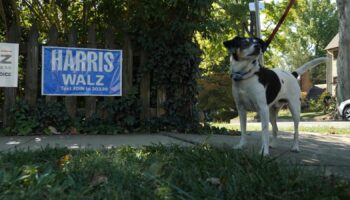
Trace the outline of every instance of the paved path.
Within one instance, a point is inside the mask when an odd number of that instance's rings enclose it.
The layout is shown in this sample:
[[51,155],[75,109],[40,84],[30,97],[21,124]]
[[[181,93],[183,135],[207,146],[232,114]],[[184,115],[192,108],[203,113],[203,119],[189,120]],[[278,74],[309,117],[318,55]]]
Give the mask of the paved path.
[[[299,123],[299,127],[315,127],[315,126],[331,128],[349,128],[349,134],[350,132],[350,121],[316,121],[318,122],[312,121],[302,121]],[[277,122],[279,128],[280,127],[293,127],[294,125],[292,121],[285,121],[287,122],[280,121],[282,122]],[[259,122],[248,122],[247,126],[261,126],[261,123]],[[239,121],[233,121],[229,124],[238,125],[239,127]]]
[[[231,147],[239,142],[239,137],[223,135],[202,135],[186,134],[164,133],[162,134],[133,134],[127,135],[103,136],[97,135],[91,136],[87,135],[65,136],[48,136],[6,137],[0,137],[0,151],[5,152],[10,150],[19,149],[23,150],[45,148],[46,146],[55,147],[66,147],[71,149],[90,148],[110,148],[124,145],[137,146],[156,144],[163,144],[167,145],[174,144],[189,146],[194,144],[203,143],[208,143],[217,146],[227,146]],[[336,135],[322,134],[300,133],[300,153],[293,153],[289,151],[292,141],[292,134],[282,132],[279,136],[279,142],[277,147],[271,150],[271,155],[280,159],[291,160],[309,168],[320,167],[324,168],[327,174],[337,174],[350,180],[350,135]],[[248,149],[253,149],[258,152],[260,145],[260,134],[252,132],[248,137],[249,138]]]
[[[279,136],[277,148],[270,149],[271,156],[276,157],[280,160],[287,160],[299,163],[299,164],[308,168],[321,167],[324,169],[327,175],[335,174],[344,177],[350,181],[350,135],[336,135],[324,134],[302,133],[300,135],[300,153],[294,153],[290,151],[293,139],[293,134],[282,132]],[[208,143],[217,146],[226,146],[231,147],[239,142],[239,137],[219,135],[207,136],[175,134],[170,134],[174,138],[179,138],[198,143]],[[247,149],[252,149],[258,153],[261,145],[261,135],[257,133],[251,132],[248,137],[248,145]]]
[[23,150],[32,149],[32,150],[44,148],[48,146],[53,147],[66,147],[70,149],[99,148],[110,148],[128,145],[131,146],[136,147],[144,145],[159,144],[169,144],[190,145],[190,144],[165,136],[162,134],[129,134],[127,135],[69,135],[41,136],[24,136],[4,137],[0,137],[0,151],[14,150],[16,149]]

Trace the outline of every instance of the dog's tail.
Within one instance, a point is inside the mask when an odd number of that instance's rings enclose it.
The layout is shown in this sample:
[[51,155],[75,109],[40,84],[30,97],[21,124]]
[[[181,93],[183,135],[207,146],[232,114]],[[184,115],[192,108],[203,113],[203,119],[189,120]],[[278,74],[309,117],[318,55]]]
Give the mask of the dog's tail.
[[316,66],[320,64],[325,63],[327,62],[329,58],[325,57],[319,57],[321,58],[317,58],[306,63],[297,69],[293,72],[292,71],[293,76],[297,77],[296,78],[300,75],[301,75],[307,71],[307,70],[311,69]]

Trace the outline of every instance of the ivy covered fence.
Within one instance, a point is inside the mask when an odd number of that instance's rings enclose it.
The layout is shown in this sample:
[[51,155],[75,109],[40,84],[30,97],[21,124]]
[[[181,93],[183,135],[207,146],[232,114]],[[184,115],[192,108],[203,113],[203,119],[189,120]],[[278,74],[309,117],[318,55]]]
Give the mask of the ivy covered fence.
[[[197,103],[197,85],[196,80],[198,76],[201,51],[193,36],[197,31],[205,32],[205,24],[208,19],[212,1],[125,1],[106,1],[102,0],[97,2],[92,13],[87,12],[87,19],[76,19],[70,18],[77,14],[67,9],[68,17],[58,21],[53,21],[50,26],[41,23],[36,15],[31,15],[25,24],[18,24],[12,23],[5,35],[7,40],[1,42],[20,42],[20,61],[19,88],[2,88],[0,93],[1,97],[0,103],[2,128],[6,134],[18,134],[22,135],[40,133],[50,133],[54,127],[58,132],[75,133],[112,133],[127,132],[131,130],[150,131],[169,130],[188,131],[198,126]],[[123,97],[86,97],[44,96],[40,95],[41,81],[41,49],[42,45],[73,47],[81,47],[115,49],[123,49]],[[56,5],[62,10],[66,9],[65,5]]]

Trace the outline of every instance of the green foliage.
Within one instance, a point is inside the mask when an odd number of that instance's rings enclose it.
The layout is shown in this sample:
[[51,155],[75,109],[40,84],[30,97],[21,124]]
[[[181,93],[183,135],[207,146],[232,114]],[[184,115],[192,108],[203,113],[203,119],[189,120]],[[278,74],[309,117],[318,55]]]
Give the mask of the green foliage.
[[72,120],[67,113],[64,104],[56,102],[51,102],[47,103],[43,100],[40,100],[35,108],[31,108],[24,100],[17,99],[15,109],[13,109],[14,115],[14,125],[6,129],[8,134],[25,135],[38,133],[45,130],[50,126],[55,127],[58,131],[62,132],[68,129],[72,124]]
[[273,199],[278,197],[284,199],[349,199],[349,183],[334,177],[325,177],[323,173],[318,170],[311,171],[290,162],[279,162],[272,158],[264,158],[252,153],[239,152],[229,149],[215,148],[208,145],[203,145],[191,147],[165,146],[159,145],[139,148],[124,147],[110,150],[78,150],[72,151],[65,149],[52,149],[48,148],[36,151],[18,151],[7,153],[0,153],[0,199],[103,199],[107,197],[113,199],[250,199]]
[[237,129],[228,129],[224,127],[212,126],[211,124],[205,123],[203,125],[202,124],[198,130],[198,134],[206,134],[210,135],[214,134],[223,135],[233,135],[237,136],[241,134]]
[[[122,47],[124,39],[128,36],[131,40],[135,56],[141,49],[147,53],[147,59],[144,65],[134,68],[133,81],[135,88],[139,88],[140,78],[146,71],[151,74],[152,92],[153,102],[157,95],[158,88],[164,88],[166,92],[166,101],[163,106],[165,110],[165,114],[159,118],[150,120],[150,124],[156,125],[158,130],[188,130],[198,126],[197,109],[198,86],[196,81],[198,77],[205,78],[217,73],[228,73],[228,65],[227,54],[222,44],[223,41],[237,35],[246,35],[245,30],[249,23],[248,0],[204,0],[200,1],[176,0],[167,1],[153,0],[100,0],[74,1],[63,0],[61,1],[17,1],[17,8],[5,7],[7,22],[14,21],[14,16],[8,14],[18,12],[20,25],[27,28],[36,23],[41,34],[39,40],[45,43],[49,28],[54,25],[63,33],[59,39],[59,45],[66,45],[67,41],[66,34],[71,27],[76,27],[78,32],[78,46],[85,46],[87,42],[86,35],[88,27],[92,24],[97,24],[97,43],[99,48],[104,45],[102,30],[108,27],[113,28],[117,41],[117,46]],[[337,22],[335,6],[327,0],[313,1],[298,1],[267,52],[266,59],[267,66],[275,66],[286,63],[293,68],[300,65],[314,57],[324,55],[323,48],[337,32]],[[115,101],[100,106],[109,108],[111,118],[110,122],[98,125],[106,120],[100,116],[88,119],[68,119],[64,113],[58,110],[64,106],[52,105],[52,113],[45,112],[46,105],[35,114],[31,111],[19,110],[17,121],[21,126],[12,129],[24,135],[52,124],[63,131],[73,125],[83,132],[114,132],[114,129],[129,130],[146,124],[139,122],[140,105],[136,93],[130,96],[119,98]],[[219,90],[205,89],[201,90],[199,106],[202,109],[213,109],[220,119],[225,118],[232,113],[234,103],[225,82]],[[268,30],[263,30],[263,35],[267,36],[284,11],[287,1],[279,3],[266,4],[266,17]],[[0,24],[0,41],[5,35],[5,26]],[[316,83],[323,75],[318,70],[314,71]],[[220,107],[212,102],[224,102]],[[215,98],[209,95],[210,91],[216,94]],[[23,85],[23,79],[20,79],[20,85]],[[20,70],[20,78],[24,72]],[[204,98],[206,92],[208,98]]]
[[199,102],[198,107],[202,112],[210,116],[207,116],[215,121],[228,121],[233,118],[237,116],[237,114],[235,111],[235,105],[232,94],[232,81],[228,73],[216,73],[215,74],[211,74],[198,80],[199,89],[198,102]]
[[27,104],[23,101],[18,99],[16,103],[16,109],[13,110],[15,119],[15,123],[13,127],[12,128],[10,127],[5,130],[8,132],[16,133],[18,135],[27,135],[34,132],[38,127],[39,123],[36,116],[34,115],[33,114],[28,104]]
[[[336,101],[334,97],[332,97],[332,95],[326,91],[321,94],[321,96],[316,100],[312,100],[314,99],[309,100],[309,110],[313,112],[319,112],[323,111],[325,114],[333,111],[337,109]],[[328,98],[329,98],[329,101],[327,102],[323,101]]]
[[75,123],[75,127],[77,128],[79,133],[96,134],[116,134],[125,133],[129,131],[134,130],[141,126],[139,118],[140,113],[141,109],[141,103],[138,97],[138,91],[134,87],[128,95],[122,98],[116,98],[109,101],[104,101],[100,102],[97,106],[99,110],[105,110],[106,112],[104,118],[101,113],[95,115],[89,118],[85,118],[83,113],[81,113],[80,120]]
[[212,119],[215,121],[226,122],[230,122],[230,120],[237,117],[238,116],[238,112],[237,111],[229,110],[224,110],[220,109],[222,110],[218,110],[211,114]]
[[201,56],[202,60],[200,67],[202,74],[207,75],[214,72],[228,72],[228,65],[227,54],[226,50],[222,44],[226,40],[230,39],[235,36],[239,35],[241,36],[245,35],[245,28],[249,23],[248,10],[248,6],[249,0],[232,1],[228,0],[216,0],[212,5],[210,14],[210,18],[206,25],[207,27],[206,32],[196,32],[195,37],[198,42],[203,53]]
[[[148,53],[146,63],[142,66],[134,65],[133,78],[133,85],[139,89],[140,79],[145,72],[150,72],[152,79],[152,91],[157,91],[158,88],[164,88],[166,92],[166,101],[163,106],[166,112],[160,121],[167,122],[164,127],[183,129],[194,126],[199,121],[194,118],[196,112],[195,108],[197,91],[196,77],[198,77],[201,52],[198,44],[194,39],[194,34],[198,32],[205,33],[207,29],[213,0],[192,1],[182,0],[163,1],[155,0],[118,0],[114,1],[106,0],[70,1],[65,0],[61,1],[19,1],[16,8],[8,8],[8,12],[15,10],[19,11],[20,24],[27,28],[36,23],[41,34],[40,41],[44,42],[49,29],[52,25],[57,26],[63,37],[59,38],[59,43],[66,45],[67,41],[66,34],[71,27],[76,27],[78,34],[78,46],[85,46],[87,42],[86,34],[88,27],[92,24],[97,24],[97,43],[99,47],[104,45],[104,40],[102,32],[106,28],[113,28],[117,41],[117,46],[122,47],[125,38],[130,37],[135,55],[142,50]],[[134,128],[141,125],[138,118],[140,110],[140,105],[134,102],[139,96],[134,95],[120,98],[107,105],[101,105],[109,108],[114,118],[110,121],[117,122],[116,126],[126,129]],[[87,129],[88,124],[97,124],[102,121],[96,116],[93,123],[88,119],[82,119],[82,124],[75,125],[81,130]],[[101,127],[96,132],[102,132],[109,127]],[[157,94],[152,94],[152,97],[157,97]]]
[[44,100],[40,100],[42,101],[39,101],[35,111],[35,115],[36,115],[38,120],[40,123],[40,128],[44,129],[50,126],[57,127],[59,131],[64,131],[66,130],[73,125],[73,121],[69,116],[67,112],[64,104],[60,102],[44,102]]
[[212,1],[208,0],[202,1],[187,1],[183,0],[169,1],[163,1],[154,0],[150,1],[139,1],[129,5],[133,14],[126,13],[134,17],[129,20],[131,24],[128,31],[132,32],[137,44],[146,51],[149,56],[144,66],[141,67],[141,72],[149,71],[152,74],[155,91],[158,88],[164,88],[166,92],[166,102],[164,102],[165,113],[160,121],[164,123],[164,127],[171,129],[187,129],[197,123],[195,116],[196,111],[194,106],[196,102],[197,87],[196,78],[199,72],[198,67],[201,53],[199,47],[193,40],[194,33],[197,31],[205,31],[207,21],[209,17],[207,14],[210,10]]
[[[278,33],[271,44],[267,52],[266,58],[267,65],[278,66],[291,70],[296,68],[316,57],[326,56],[326,52],[324,49],[338,31],[338,22],[336,5],[328,0],[302,0],[296,2]],[[264,11],[266,15],[265,23],[267,24],[268,30],[264,31],[266,38],[271,32],[274,27],[273,23],[277,23],[285,9],[288,0],[276,3],[266,4],[266,10]],[[326,70],[325,66],[312,69],[311,71],[312,77],[315,84],[324,83],[326,78]]]
[[322,102],[320,105],[319,100],[316,100],[312,99],[308,101],[309,109],[307,110],[315,112],[320,112],[322,110],[323,104]]
[[199,105],[198,107],[202,110],[213,110],[213,111],[221,109],[230,110],[235,108],[233,99],[232,94],[232,81],[229,74],[225,73],[216,73],[200,79],[198,80],[199,90],[198,101],[199,99]]

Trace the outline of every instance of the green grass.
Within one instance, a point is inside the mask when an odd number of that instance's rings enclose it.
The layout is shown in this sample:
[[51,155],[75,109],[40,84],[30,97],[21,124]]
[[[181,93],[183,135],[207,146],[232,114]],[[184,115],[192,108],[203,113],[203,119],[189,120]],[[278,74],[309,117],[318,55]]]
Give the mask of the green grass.
[[[348,128],[340,128],[320,126],[321,125],[317,124],[313,127],[307,127],[299,126],[299,131],[302,132],[320,133],[325,134],[350,134],[350,132]],[[240,126],[237,124],[220,123],[222,122],[218,123],[211,123],[210,125],[214,127],[223,128],[225,128],[229,130],[240,130]],[[247,131],[261,131],[261,125],[259,124],[249,124],[247,127]],[[287,127],[279,127],[279,131],[285,131],[290,132],[294,131],[293,124],[291,121],[291,125]],[[270,131],[271,129],[271,124],[270,126]]]
[[238,152],[231,149],[214,148],[206,145],[191,147],[168,146],[157,145],[148,147],[136,148],[125,147],[109,150],[80,150],[74,151],[66,149],[52,149],[48,148],[36,151],[18,151],[10,153],[0,153],[0,199],[121,199],[125,200],[132,199],[287,199],[350,199],[349,184],[339,179],[333,177],[325,178],[322,172],[306,170],[295,164],[278,162],[273,158],[266,158],[247,152]]
[[[325,115],[323,112],[305,112],[300,114],[300,119],[303,121],[312,121],[317,117],[319,117]],[[278,114],[278,119],[287,120],[292,120],[292,116],[289,110],[290,109],[281,109]],[[253,119],[257,115],[256,112],[248,112],[247,115],[248,118]]]
[[[318,117],[325,115],[325,113],[323,112],[305,112],[300,114],[300,119],[303,121],[311,121]],[[292,120],[292,116],[289,110],[290,109],[282,109],[284,110],[280,110],[280,112],[278,114],[278,118],[281,119],[288,120]]]

